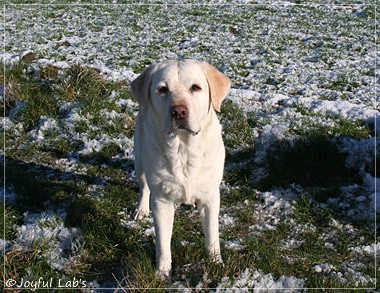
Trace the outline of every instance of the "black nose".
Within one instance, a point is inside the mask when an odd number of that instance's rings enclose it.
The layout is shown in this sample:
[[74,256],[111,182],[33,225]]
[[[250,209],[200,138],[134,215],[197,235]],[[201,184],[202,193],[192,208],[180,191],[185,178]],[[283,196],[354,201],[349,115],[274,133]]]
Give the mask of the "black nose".
[[180,119],[186,119],[188,116],[188,108],[186,106],[182,105],[171,106],[171,115],[173,118]]

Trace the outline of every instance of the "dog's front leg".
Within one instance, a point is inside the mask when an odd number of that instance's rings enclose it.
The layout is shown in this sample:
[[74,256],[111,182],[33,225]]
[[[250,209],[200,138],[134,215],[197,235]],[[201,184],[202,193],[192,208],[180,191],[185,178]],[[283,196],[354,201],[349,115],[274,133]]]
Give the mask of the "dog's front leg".
[[144,217],[149,215],[149,207],[150,191],[144,175],[141,175],[139,181],[140,188],[139,195],[139,200],[138,205],[133,214],[132,217],[135,220],[142,220]]
[[219,190],[214,197],[208,201],[203,203],[197,203],[198,211],[199,209],[202,224],[205,237],[206,251],[213,262],[219,263],[223,263],[220,252],[219,235],[219,205],[220,207]]
[[169,278],[171,273],[171,241],[173,226],[175,209],[173,203],[158,199],[154,196],[152,199],[152,210],[154,222],[156,238],[156,254],[157,268],[156,272],[157,276],[163,279]]

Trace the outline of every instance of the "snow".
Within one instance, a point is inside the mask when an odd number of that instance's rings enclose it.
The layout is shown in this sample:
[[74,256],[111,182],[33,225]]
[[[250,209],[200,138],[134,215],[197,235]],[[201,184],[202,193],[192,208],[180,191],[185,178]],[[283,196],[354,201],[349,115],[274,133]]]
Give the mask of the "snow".
[[255,211],[251,218],[256,219],[257,224],[252,225],[248,228],[258,235],[263,232],[269,230],[276,230],[279,224],[284,222],[288,215],[292,214],[294,208],[292,204],[290,203],[292,199],[291,198],[295,196],[290,190],[275,190],[271,192],[259,192],[258,194],[261,201],[257,203],[254,203]]
[[64,226],[63,221],[61,217],[50,212],[46,212],[39,214],[34,214],[24,213],[24,220],[25,223],[17,228],[17,235],[10,249],[23,250],[27,249],[33,245],[48,245],[49,249],[43,253],[49,264],[53,268],[59,271],[66,269],[68,269],[75,259],[80,253],[81,248],[83,244],[81,238],[81,231],[77,228],[68,228]]
[[4,239],[0,239],[0,255],[2,255],[8,251],[9,249],[10,243],[11,245],[10,241]]
[[50,66],[55,67],[61,69],[66,69],[71,67],[69,63],[65,61],[55,61],[43,58],[42,58],[38,60],[38,62],[41,66],[45,67]]
[[221,216],[219,220],[220,224],[227,227],[229,226],[233,226],[235,225],[235,221],[233,217],[232,217],[227,214],[225,214]]
[[252,288],[256,292],[268,292],[268,290],[278,290],[282,292],[293,292],[297,289],[303,289],[304,281],[298,278],[282,276],[276,280],[275,280],[271,274],[264,274],[259,271],[251,271],[247,268],[236,278],[233,280],[231,280],[227,277],[223,278],[221,283],[219,283],[217,288],[217,292],[251,292]]
[[351,250],[357,252],[355,253],[373,255],[379,256],[380,254],[380,243],[373,243],[375,244],[368,245],[364,245],[356,247],[353,247],[349,249]]
[[110,140],[107,135],[103,134],[101,134],[100,137],[99,137],[95,139],[84,139],[84,145],[82,149],[77,153],[80,155],[88,155],[92,153],[101,151],[101,149],[105,146],[110,143]]
[[330,264],[326,263],[315,265],[314,269],[316,273],[321,274],[321,273],[330,274],[341,280],[344,283],[355,281],[355,286],[362,286],[374,281],[374,279],[360,272],[358,272],[352,269],[353,268],[346,267],[344,273],[340,272],[337,272],[336,268]]
[[38,127],[30,132],[29,134],[34,141],[41,142],[45,139],[45,135],[50,133],[49,132],[59,131],[59,129],[55,120],[55,119],[48,117],[42,116],[39,121],[39,123]]
[[232,250],[239,251],[244,249],[245,247],[245,246],[241,244],[239,240],[235,240],[231,241],[225,241],[225,243],[224,243],[226,248]]
[[324,272],[325,273],[329,273],[333,270],[336,270],[335,267],[327,263],[323,263],[325,264],[316,265],[314,268],[315,272],[320,273]]

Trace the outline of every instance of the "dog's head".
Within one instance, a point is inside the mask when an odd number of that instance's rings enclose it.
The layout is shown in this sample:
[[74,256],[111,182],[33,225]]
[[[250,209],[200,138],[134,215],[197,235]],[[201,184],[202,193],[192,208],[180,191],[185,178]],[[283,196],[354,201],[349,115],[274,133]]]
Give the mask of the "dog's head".
[[186,131],[194,135],[198,134],[201,130],[202,124],[212,109],[220,111],[221,104],[230,87],[230,79],[208,63],[192,60],[176,61],[170,60],[158,64],[152,65],[133,81],[131,85],[131,92],[143,109],[151,108],[154,117],[153,121],[167,134],[172,134],[178,131]]

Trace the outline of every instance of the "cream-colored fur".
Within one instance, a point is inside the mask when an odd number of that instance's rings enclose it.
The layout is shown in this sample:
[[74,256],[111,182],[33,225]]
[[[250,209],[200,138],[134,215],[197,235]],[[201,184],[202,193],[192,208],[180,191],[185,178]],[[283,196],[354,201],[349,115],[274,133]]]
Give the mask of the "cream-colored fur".
[[212,260],[221,262],[218,221],[219,209],[219,185],[222,178],[225,152],[221,134],[221,128],[215,111],[220,111],[221,104],[230,87],[230,80],[215,68],[207,63],[193,60],[168,61],[150,66],[138,77],[131,83],[131,92],[138,101],[140,106],[135,133],[135,168],[140,184],[140,196],[138,206],[133,216],[137,220],[149,214],[149,200],[151,206],[154,220],[156,237],[157,274],[161,277],[165,278],[169,276],[171,271],[171,252],[170,247],[175,210],[174,203],[180,203],[196,205],[199,211],[204,232],[207,252]]

